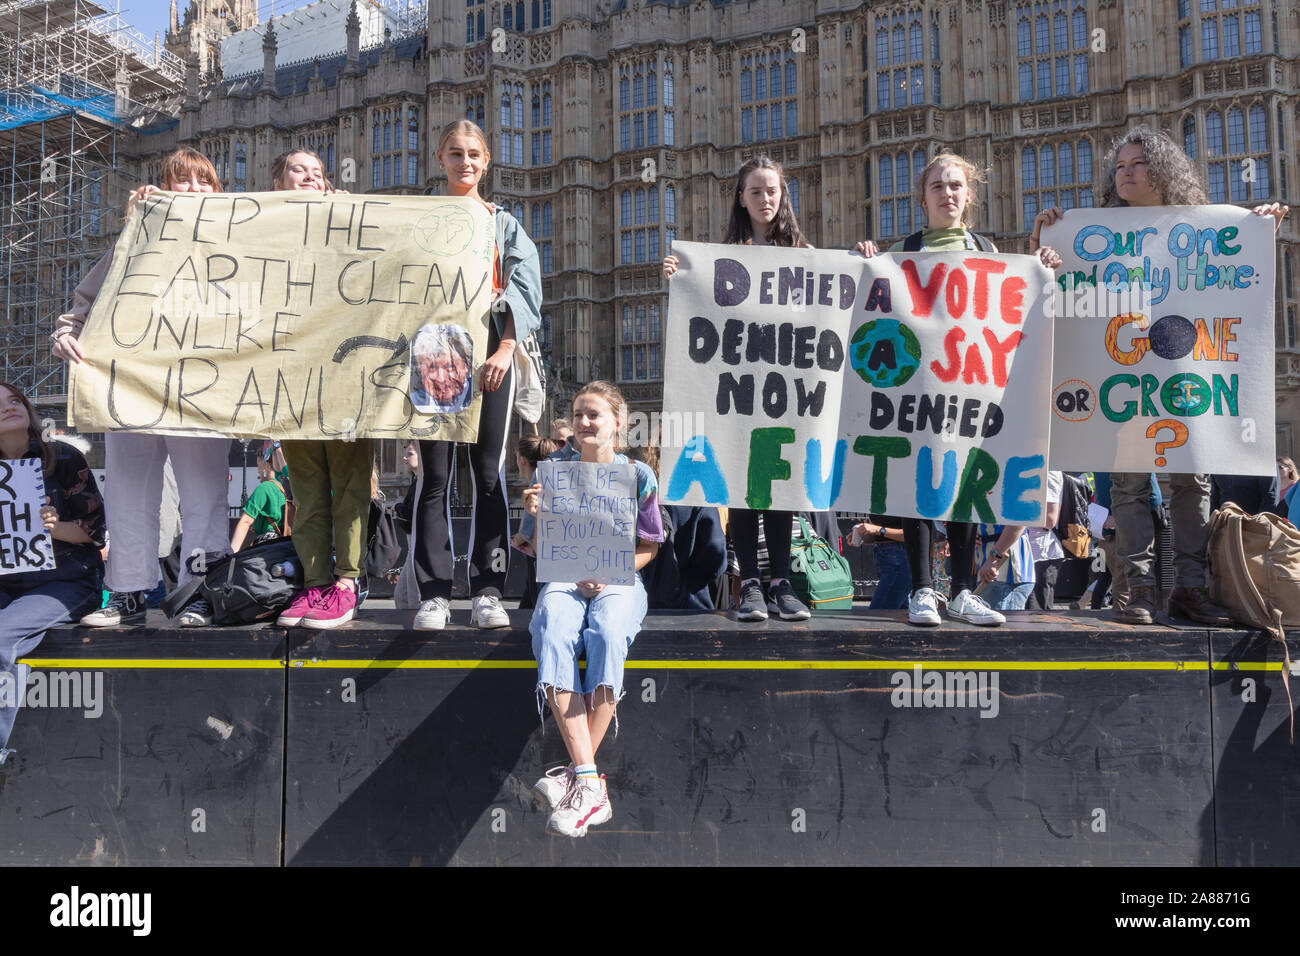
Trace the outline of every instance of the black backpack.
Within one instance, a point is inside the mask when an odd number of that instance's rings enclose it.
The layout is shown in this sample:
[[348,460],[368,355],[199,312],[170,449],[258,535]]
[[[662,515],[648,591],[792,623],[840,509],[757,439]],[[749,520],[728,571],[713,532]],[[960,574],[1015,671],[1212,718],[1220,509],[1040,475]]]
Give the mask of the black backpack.
[[[1061,492],[1059,518],[1054,530],[1069,555],[1080,558],[1089,557],[1092,532],[1090,527],[1089,514],[1089,489],[1085,479],[1064,472]],[[1095,531],[1100,537],[1100,528]]]
[[278,538],[225,557],[209,566],[204,576],[175,591],[163,601],[162,608],[170,616],[177,615],[199,592],[212,605],[214,625],[237,625],[257,623],[277,616],[303,587],[302,568],[291,538]]
[[[922,240],[922,231],[916,231],[903,240],[901,251],[906,252],[921,252]],[[996,253],[997,249],[991,241],[982,235],[969,230],[967,230],[979,251],[986,253]]]

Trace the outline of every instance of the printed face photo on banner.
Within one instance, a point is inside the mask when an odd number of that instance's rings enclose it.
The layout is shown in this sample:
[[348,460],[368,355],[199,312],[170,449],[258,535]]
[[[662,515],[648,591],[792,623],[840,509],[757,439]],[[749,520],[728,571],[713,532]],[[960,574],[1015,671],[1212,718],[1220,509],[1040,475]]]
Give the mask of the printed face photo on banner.
[[1274,474],[1274,221],[1231,205],[1076,209],[1042,231],[1042,242],[1058,250],[1064,262],[1056,274],[1056,322],[1050,462],[1061,470],[1266,475]]
[[417,411],[427,413],[431,412],[454,413],[464,409],[472,396],[473,343],[468,331],[460,326],[423,326],[417,334],[411,348],[411,382],[410,401]]
[[1033,525],[1043,517],[1048,440],[1052,342],[1051,275],[1034,257],[963,252],[895,254],[863,259],[851,253],[675,242],[680,268],[671,280],[666,348],[662,455],[665,502],[792,510],[831,508],[949,520]]
[[197,431],[281,439],[334,439],[354,437],[406,437],[474,441],[481,401],[472,388],[474,355],[483,355],[488,339],[494,232],[488,211],[473,199],[389,196],[383,198],[283,191],[233,194],[155,193],[137,206],[114,250],[111,267],[79,341],[87,360],[72,366],[70,419],[80,430]]

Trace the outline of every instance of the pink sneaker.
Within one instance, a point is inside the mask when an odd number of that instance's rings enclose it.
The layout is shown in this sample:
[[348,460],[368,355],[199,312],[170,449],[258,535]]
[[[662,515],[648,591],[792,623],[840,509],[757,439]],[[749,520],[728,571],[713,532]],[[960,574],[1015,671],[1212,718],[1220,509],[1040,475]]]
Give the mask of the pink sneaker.
[[301,621],[302,626],[315,629],[330,629],[350,621],[354,616],[357,603],[357,592],[351,587],[336,584],[323,590],[318,600],[304,616]]
[[320,598],[323,589],[319,587],[308,587],[298,593],[290,604],[279,616],[276,621],[277,625],[286,627],[297,626]]

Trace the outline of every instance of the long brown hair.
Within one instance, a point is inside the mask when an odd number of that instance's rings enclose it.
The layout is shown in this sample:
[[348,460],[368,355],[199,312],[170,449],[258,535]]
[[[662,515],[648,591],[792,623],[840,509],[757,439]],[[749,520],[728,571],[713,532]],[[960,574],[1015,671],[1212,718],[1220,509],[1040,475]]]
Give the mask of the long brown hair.
[[790,247],[804,247],[807,241],[800,229],[789,198],[788,185],[781,166],[766,155],[760,155],[745,163],[739,171],[733,197],[733,202],[725,242],[733,244],[743,244],[762,239],[754,236],[750,215],[741,202],[747,178],[758,169],[772,169],[777,175],[781,186],[781,199],[767,239],[771,244]]
[[49,476],[53,473],[55,458],[54,448],[44,440],[41,420],[35,408],[18,385],[10,382],[0,382],[0,388],[8,389],[10,393],[18,397],[24,406],[28,416],[28,430],[29,440],[35,442],[45,475]]

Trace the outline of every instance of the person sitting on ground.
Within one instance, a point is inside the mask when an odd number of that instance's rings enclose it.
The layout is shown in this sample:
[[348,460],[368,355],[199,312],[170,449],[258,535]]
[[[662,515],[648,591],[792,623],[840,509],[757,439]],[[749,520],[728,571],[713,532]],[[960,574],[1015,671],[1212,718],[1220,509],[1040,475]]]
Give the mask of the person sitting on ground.
[[34,407],[15,384],[0,384],[0,456],[7,460],[34,459],[41,463],[47,501],[39,510],[39,520],[51,536],[54,567],[0,575],[0,686],[9,692],[0,695],[0,765],[12,751],[6,749],[26,687],[30,667],[18,662],[40,644],[49,628],[66,623],[100,605],[103,565],[100,549],[105,544],[105,510],[94,476],[80,451],[63,441],[43,441],[41,421]]
[[263,538],[288,536],[291,532],[286,523],[286,495],[284,486],[276,475],[270,461],[265,457],[260,457],[258,463],[259,485],[248,498],[232,536],[230,545],[232,552],[239,552],[251,533],[253,542],[258,544]]

